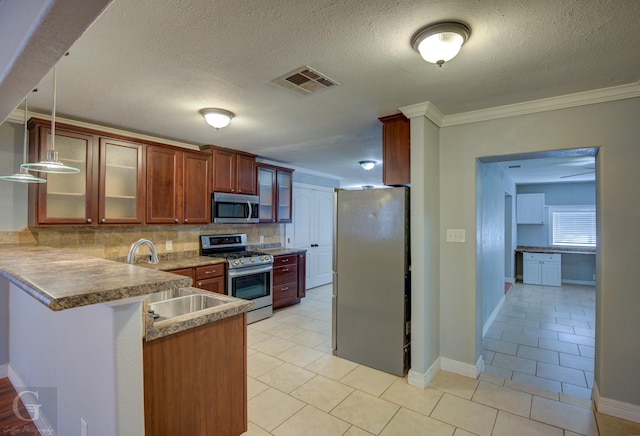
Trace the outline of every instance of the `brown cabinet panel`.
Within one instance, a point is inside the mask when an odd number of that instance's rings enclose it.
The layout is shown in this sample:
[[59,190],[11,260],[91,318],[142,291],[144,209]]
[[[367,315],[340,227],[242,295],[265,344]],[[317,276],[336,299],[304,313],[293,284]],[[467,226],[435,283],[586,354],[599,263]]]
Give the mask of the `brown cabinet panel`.
[[192,278],[194,287],[212,292],[224,294],[226,293],[226,285],[225,266],[225,263],[215,264],[197,267],[186,268],[167,271],[176,274],[178,274]]
[[181,179],[181,152],[171,148],[149,146],[147,150],[147,204],[146,223],[151,224],[174,224],[180,222],[181,214],[181,199],[182,195],[180,183]]
[[223,192],[254,195],[256,192],[256,170],[255,155],[237,152],[227,149],[214,147],[213,150],[213,192]]
[[183,223],[187,224],[206,224],[210,222],[210,217],[211,209],[210,205],[211,199],[211,156],[199,153],[183,152]]
[[225,280],[224,277],[215,277],[215,278],[196,280],[194,284],[197,288],[205,290],[222,294],[226,294]]
[[221,264],[216,264],[198,267],[195,268],[195,276],[197,280],[208,279],[210,278],[224,276],[225,268],[224,263],[219,263]]
[[297,283],[298,272],[297,269],[297,264],[292,264],[294,265],[280,267],[274,270],[274,274],[273,281],[274,286],[286,283]]
[[184,276],[189,277],[193,280],[195,278],[194,273],[194,269],[192,268],[184,268],[182,269],[178,269],[167,271],[168,272]]
[[298,279],[297,277],[298,285],[298,297],[303,299],[306,295],[306,253],[300,253],[297,260],[298,264]]
[[256,192],[256,185],[255,172],[256,164],[254,155],[236,154],[236,179],[237,193],[254,195]]
[[166,435],[239,435],[247,431],[247,358],[246,313],[238,315],[143,343],[144,408],[145,418],[145,434],[151,436]]
[[383,123],[383,184],[392,186],[405,185],[410,184],[410,121],[402,114],[396,114],[378,119]]
[[300,284],[299,279],[300,271],[299,273],[298,255],[297,254],[287,255],[274,256],[273,281],[273,308],[276,309],[300,302],[299,288]]

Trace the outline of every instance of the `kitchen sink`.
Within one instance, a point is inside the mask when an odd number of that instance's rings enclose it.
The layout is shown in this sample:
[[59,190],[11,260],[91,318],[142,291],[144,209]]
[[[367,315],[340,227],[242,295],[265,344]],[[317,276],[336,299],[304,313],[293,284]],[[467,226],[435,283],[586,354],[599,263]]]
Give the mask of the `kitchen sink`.
[[188,288],[181,288],[158,292],[151,294],[148,298],[148,303],[150,304],[177,298],[196,294],[197,292]]
[[195,293],[192,294],[149,303],[148,310],[153,312],[155,322],[172,318],[223,305],[230,301],[211,295]]

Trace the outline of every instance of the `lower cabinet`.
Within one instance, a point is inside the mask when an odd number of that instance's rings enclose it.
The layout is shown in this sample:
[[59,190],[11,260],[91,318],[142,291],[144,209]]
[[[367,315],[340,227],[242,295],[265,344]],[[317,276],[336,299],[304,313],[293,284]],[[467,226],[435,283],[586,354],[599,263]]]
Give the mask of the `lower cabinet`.
[[246,313],[237,315],[150,341],[145,341],[143,346],[145,436],[218,435],[238,436],[247,431],[247,356]]
[[274,256],[273,273],[273,308],[276,309],[290,305],[299,303],[305,295],[306,258],[305,253],[299,253],[297,254],[291,254]]
[[223,262],[218,264],[215,264],[197,267],[179,269],[167,271],[172,273],[190,277],[193,281],[193,286],[197,288],[213,292],[224,294],[226,293],[225,280],[225,267]]
[[551,286],[561,286],[561,254],[531,253],[525,253],[523,255],[523,283],[528,284],[533,284]]

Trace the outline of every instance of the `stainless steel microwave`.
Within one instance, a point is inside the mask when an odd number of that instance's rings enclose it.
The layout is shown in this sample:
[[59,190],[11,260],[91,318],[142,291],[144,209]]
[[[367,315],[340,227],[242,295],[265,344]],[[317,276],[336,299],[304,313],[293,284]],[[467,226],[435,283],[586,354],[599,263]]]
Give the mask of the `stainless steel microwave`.
[[259,197],[252,195],[221,193],[213,193],[211,205],[212,209],[211,217],[213,223],[259,223]]

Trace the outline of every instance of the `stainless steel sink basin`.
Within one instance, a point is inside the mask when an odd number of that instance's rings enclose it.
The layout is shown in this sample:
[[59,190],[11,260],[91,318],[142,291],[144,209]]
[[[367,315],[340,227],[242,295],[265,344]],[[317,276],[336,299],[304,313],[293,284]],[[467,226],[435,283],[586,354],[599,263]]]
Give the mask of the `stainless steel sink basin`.
[[228,303],[226,300],[218,298],[213,295],[195,293],[195,294],[149,303],[148,310],[154,312],[154,321],[160,321],[218,306]]
[[186,296],[192,295],[196,293],[188,288],[178,288],[180,289],[175,289],[167,291],[163,291],[152,294],[148,297],[148,303],[150,304],[181,297]]

